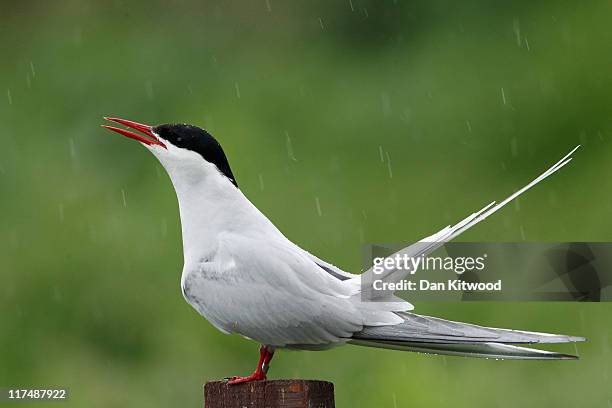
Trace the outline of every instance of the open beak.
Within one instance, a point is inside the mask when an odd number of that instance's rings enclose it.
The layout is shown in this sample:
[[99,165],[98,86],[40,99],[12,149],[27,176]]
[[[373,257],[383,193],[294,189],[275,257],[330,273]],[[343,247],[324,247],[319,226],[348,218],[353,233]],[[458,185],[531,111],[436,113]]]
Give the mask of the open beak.
[[147,137],[129,131],[124,129],[112,126],[102,125],[100,126],[148,145],[158,145],[166,149],[166,146],[152,133],[152,126],[146,125],[123,119],[118,118],[104,117],[105,120],[117,123],[145,134]]

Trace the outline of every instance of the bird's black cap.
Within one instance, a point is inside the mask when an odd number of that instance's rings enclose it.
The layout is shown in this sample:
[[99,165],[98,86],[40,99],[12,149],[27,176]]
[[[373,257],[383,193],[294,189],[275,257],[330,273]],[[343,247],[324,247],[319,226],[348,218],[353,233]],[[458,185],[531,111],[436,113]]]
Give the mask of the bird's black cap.
[[206,131],[196,126],[184,124],[163,124],[154,127],[153,131],[162,138],[168,141],[178,147],[191,150],[199,154],[207,161],[215,165],[219,170],[223,174],[237,187],[238,187],[225,154],[219,142],[210,134]]

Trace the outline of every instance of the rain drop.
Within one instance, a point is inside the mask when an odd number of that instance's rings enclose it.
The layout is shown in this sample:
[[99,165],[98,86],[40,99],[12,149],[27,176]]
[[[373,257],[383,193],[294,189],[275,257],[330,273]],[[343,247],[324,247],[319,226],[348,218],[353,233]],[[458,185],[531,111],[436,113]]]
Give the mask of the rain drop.
[[294,155],[292,144],[288,131],[285,131],[286,139],[286,143],[288,155],[291,160],[296,161],[298,161],[297,160]]
[[516,137],[513,137],[510,142],[511,146],[511,153],[513,157],[518,157],[518,141]]
[[76,158],[76,150],[75,143],[73,138],[70,138],[69,141],[69,153],[71,158],[74,159]]
[[77,154],[75,142],[73,138],[69,138],[69,153],[71,160],[72,166],[75,171],[79,169],[80,165]]
[[513,30],[515,34],[516,38],[517,44],[520,48],[521,44],[521,40],[520,23],[518,19],[515,19],[513,22]]
[[258,175],[260,190],[263,191],[264,189],[264,183],[263,176],[261,173],[259,174]]
[[391,164],[390,156],[388,152],[384,152],[386,153],[387,164],[389,176],[391,179],[393,176],[393,174]]
[[317,213],[320,216],[322,216],[322,212],[319,198],[317,197],[315,197],[315,201]]
[[381,96],[382,109],[384,117],[385,116],[390,116],[392,112],[391,109],[390,97],[387,93],[383,93]]

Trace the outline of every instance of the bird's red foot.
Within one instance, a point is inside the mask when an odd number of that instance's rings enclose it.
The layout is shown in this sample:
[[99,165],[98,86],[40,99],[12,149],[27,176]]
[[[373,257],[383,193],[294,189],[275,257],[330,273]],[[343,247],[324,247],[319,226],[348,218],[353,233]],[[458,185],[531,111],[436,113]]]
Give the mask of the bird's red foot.
[[257,372],[257,371],[246,377],[243,377],[235,376],[229,379],[228,383],[229,385],[233,385],[247,382],[258,381],[266,380],[266,375],[262,372]]
[[269,364],[274,354],[274,349],[262,345],[260,348],[260,356],[256,370],[250,375],[246,377],[241,377],[235,376],[228,379],[228,384],[231,385],[255,381],[262,381],[267,379],[266,374],[269,368]]

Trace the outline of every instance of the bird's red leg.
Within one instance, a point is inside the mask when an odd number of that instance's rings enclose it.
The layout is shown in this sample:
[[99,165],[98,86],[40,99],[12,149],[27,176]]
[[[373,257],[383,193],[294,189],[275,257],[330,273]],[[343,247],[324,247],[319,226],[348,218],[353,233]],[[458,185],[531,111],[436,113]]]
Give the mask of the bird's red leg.
[[266,347],[267,353],[265,357],[262,365],[262,369],[264,373],[264,375],[266,375],[269,369],[269,364],[274,355],[274,348],[268,347]]
[[269,350],[266,346],[262,345],[260,348],[260,355],[257,367],[255,371],[250,375],[246,377],[233,377],[229,380],[229,384],[232,385],[246,382],[255,381],[266,380],[266,373],[269,367],[269,363],[273,356],[274,352]]

